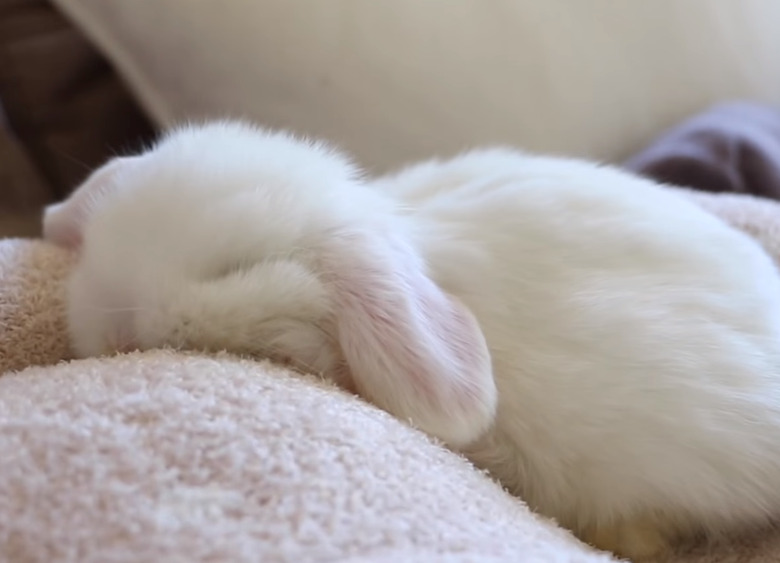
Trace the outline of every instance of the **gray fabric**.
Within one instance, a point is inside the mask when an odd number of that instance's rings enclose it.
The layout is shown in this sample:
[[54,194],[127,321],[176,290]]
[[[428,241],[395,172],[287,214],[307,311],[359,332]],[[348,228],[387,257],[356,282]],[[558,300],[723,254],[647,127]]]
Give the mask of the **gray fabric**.
[[710,192],[722,192],[743,193],[780,200],[780,108],[746,101],[739,101],[715,106],[693,117],[668,131],[646,149],[628,160],[624,165],[629,169],[658,181]]

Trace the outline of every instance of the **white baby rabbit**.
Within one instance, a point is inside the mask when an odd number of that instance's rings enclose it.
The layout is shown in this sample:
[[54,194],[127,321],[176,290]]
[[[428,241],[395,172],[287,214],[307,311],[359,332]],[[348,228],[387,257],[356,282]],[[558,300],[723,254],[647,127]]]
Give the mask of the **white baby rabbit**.
[[48,240],[79,249],[80,257],[69,284],[68,321],[75,350],[80,356],[165,345],[235,351],[265,356],[329,377],[462,452],[541,513],[554,518],[593,545],[636,559],[662,554],[676,541],[702,533],[712,536],[768,523],[780,513],[780,282],[774,264],[754,241],[666,189],[618,170],[573,160],[532,156],[502,149],[474,151],[448,161],[425,163],[371,183],[333,149],[235,123],[216,123],[174,131],[146,154],[110,162],[44,218]]

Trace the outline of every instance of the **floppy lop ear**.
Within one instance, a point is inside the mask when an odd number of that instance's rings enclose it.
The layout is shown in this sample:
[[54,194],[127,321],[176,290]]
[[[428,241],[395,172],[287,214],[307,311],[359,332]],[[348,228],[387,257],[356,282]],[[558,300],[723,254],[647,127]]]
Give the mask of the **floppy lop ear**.
[[333,297],[339,342],[358,392],[381,408],[454,447],[465,446],[480,436],[494,421],[497,405],[497,394],[487,345],[476,319],[464,305],[441,290],[426,274],[423,260],[405,240],[385,233],[351,232],[329,238],[323,253],[323,273]]
[[56,245],[71,249],[77,249],[81,246],[83,230],[95,205],[104,197],[115,189],[117,185],[114,181],[117,174],[138,157],[119,157],[113,159],[96,170],[64,201],[46,207],[43,216],[43,238]]

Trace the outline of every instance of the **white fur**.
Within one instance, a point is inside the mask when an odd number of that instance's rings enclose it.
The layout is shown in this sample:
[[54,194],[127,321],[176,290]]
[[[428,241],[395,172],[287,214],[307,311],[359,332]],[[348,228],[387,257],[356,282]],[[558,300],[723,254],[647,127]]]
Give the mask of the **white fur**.
[[408,241],[393,200],[365,186],[353,164],[329,147],[231,122],[177,130],[144,155],[110,163],[87,180],[67,201],[47,211],[43,225],[50,241],[80,249],[80,258],[69,282],[68,317],[73,346],[79,356],[164,345],[227,350],[269,357],[326,376],[347,387],[353,387],[380,406],[453,444],[468,444],[490,427],[498,402],[487,346],[474,316],[456,300],[442,293],[427,276],[425,263]]
[[[330,149],[232,124],[180,130],[114,177],[115,186],[85,215],[82,256],[70,282],[69,317],[74,346],[81,355],[98,354],[129,345],[147,348],[165,344],[228,349],[284,359],[356,388],[373,401],[459,448],[537,510],[600,545],[636,557],[654,553],[668,540],[701,531],[714,535],[743,526],[762,524],[780,513],[780,283],[775,266],[755,242],[679,197],[648,182],[610,168],[572,160],[527,155],[504,149],[473,151],[449,161],[425,163],[373,182],[362,181],[353,167]],[[391,348],[402,333],[387,333],[359,352],[345,350],[345,339],[359,338],[372,322],[353,327],[341,310],[358,305],[347,291],[334,306],[337,271],[352,260],[370,261],[371,286],[391,278],[381,294],[402,310],[404,326],[427,345],[396,365],[392,359],[414,344]],[[403,366],[421,366],[436,399],[420,405]],[[424,323],[453,329],[453,355]],[[420,276],[395,280],[393,271],[426,267],[437,289]],[[344,233],[361,233],[353,243],[327,244]],[[413,292],[434,291],[416,309]],[[484,369],[486,340],[493,372]],[[339,259],[322,258],[336,247]]]

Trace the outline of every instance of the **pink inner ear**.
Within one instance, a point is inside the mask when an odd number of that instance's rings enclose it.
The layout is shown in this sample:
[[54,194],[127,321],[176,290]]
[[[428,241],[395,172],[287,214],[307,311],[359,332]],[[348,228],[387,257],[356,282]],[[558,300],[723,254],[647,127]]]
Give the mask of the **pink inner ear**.
[[398,239],[353,234],[343,238],[327,251],[325,268],[332,288],[340,343],[359,392],[381,407],[454,445],[465,444],[477,437],[492,422],[496,406],[496,392],[489,351],[477,321],[466,307],[440,290],[425,274],[423,263],[410,247]]
[[45,210],[43,220],[43,239],[65,248],[76,249],[81,246],[84,227],[94,206],[104,197],[112,192],[117,186],[115,181],[116,175],[137,157],[121,157],[112,160],[95,171],[63,202],[49,206]]

